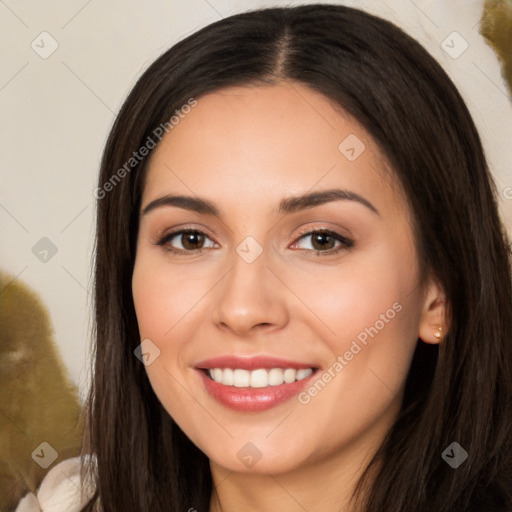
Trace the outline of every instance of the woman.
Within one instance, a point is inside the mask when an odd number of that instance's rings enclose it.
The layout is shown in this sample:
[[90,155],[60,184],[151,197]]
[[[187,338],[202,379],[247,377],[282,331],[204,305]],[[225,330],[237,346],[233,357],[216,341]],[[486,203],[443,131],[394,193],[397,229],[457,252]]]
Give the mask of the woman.
[[144,72],[123,106],[106,144],[99,182],[95,279],[96,337],[95,373],[88,409],[87,469],[95,478],[96,495],[83,510],[259,510],[432,511],[511,510],[512,293],[508,242],[498,216],[494,187],[474,124],[451,80],[421,46],[392,24],[360,11],[342,6],[311,5],[249,12],[216,22],[175,45]]

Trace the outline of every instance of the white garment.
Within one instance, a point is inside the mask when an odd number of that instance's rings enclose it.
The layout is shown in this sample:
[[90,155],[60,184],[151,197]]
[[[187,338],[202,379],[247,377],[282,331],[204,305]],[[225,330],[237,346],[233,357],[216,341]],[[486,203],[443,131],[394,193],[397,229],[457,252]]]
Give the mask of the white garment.
[[37,495],[31,492],[21,499],[14,512],[79,512],[80,510],[94,494],[94,490],[92,485],[84,485],[84,493],[81,498],[80,463],[80,456],[62,461],[49,471],[44,478],[37,492]]

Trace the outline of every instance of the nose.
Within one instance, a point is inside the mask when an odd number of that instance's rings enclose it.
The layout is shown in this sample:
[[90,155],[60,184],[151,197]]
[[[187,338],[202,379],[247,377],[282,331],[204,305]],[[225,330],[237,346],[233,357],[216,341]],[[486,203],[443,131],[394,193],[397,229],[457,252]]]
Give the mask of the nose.
[[216,289],[216,294],[214,302],[213,322],[221,329],[230,331],[238,336],[245,337],[250,336],[253,332],[263,330],[274,330],[284,327],[289,319],[289,314],[286,304],[286,292],[282,283],[267,266],[268,262],[264,252],[252,263],[247,262],[234,251],[232,259],[232,267]]

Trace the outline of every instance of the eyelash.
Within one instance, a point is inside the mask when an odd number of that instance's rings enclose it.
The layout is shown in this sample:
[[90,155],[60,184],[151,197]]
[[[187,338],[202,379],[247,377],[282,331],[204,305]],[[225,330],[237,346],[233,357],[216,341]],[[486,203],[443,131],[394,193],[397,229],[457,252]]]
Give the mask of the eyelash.
[[[302,250],[312,251],[317,257],[332,255],[344,250],[349,249],[354,246],[354,241],[334,231],[326,229],[313,229],[300,232],[298,238],[293,242],[294,244],[306,235],[313,235],[319,233],[329,235],[341,243],[338,247],[324,251],[320,251],[309,249],[304,249]],[[164,235],[161,239],[156,242],[156,245],[164,247],[165,250],[175,254],[195,253],[199,254],[210,248],[203,248],[191,250],[176,249],[166,245],[167,243],[178,235],[189,234],[193,233],[203,235],[209,239],[208,235],[199,229],[189,228],[184,228]]]

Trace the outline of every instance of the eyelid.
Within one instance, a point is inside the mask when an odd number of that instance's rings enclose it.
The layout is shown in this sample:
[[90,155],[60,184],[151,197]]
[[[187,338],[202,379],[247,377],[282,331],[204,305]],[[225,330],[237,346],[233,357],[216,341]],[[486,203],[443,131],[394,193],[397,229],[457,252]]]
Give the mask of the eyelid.
[[156,243],[164,238],[168,238],[171,234],[174,236],[184,231],[192,231],[200,233],[206,236],[212,240],[212,236],[209,232],[205,227],[191,224],[183,224],[185,225],[180,225],[169,229],[165,229],[156,234],[155,237]]

